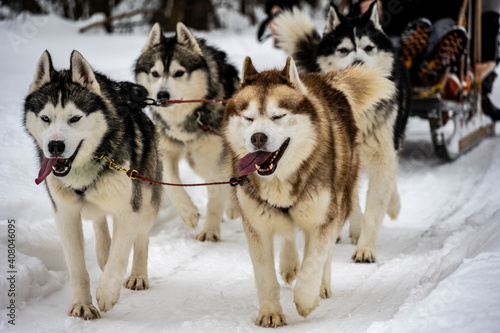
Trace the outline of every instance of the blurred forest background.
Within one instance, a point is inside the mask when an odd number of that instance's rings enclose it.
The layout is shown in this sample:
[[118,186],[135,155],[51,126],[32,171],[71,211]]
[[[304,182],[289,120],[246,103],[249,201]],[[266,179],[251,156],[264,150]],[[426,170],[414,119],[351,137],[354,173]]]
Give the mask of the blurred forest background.
[[[97,14],[98,20],[82,28],[81,33],[99,27],[103,27],[107,33],[120,32],[129,32],[138,26],[149,26],[158,21],[166,31],[173,31],[177,22],[181,21],[189,27],[198,30],[204,30],[232,28],[229,18],[246,20],[248,25],[254,25],[265,16],[265,6],[266,0],[133,0],[0,0],[0,20],[11,19],[23,13],[42,14],[53,14],[69,20],[86,20]],[[303,5],[308,6],[313,10],[320,7],[321,0],[302,0]]]

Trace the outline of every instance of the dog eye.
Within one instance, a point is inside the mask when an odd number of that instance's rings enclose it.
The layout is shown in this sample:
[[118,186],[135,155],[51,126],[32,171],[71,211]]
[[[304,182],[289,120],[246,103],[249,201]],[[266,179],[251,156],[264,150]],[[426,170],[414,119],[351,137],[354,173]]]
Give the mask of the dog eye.
[[174,77],[181,77],[183,76],[185,72],[181,70],[179,70],[175,72]]
[[154,78],[158,78],[159,77],[159,73],[156,71],[152,71],[151,74]]
[[369,52],[373,50],[375,48],[373,46],[369,45],[370,46],[367,46],[363,49],[367,52]]
[[250,122],[254,122],[252,121],[255,119],[247,117],[243,117],[244,119]]
[[286,114],[281,114],[283,115],[273,116],[272,119],[273,121],[276,120],[283,118]]
[[70,123],[74,123],[78,122],[81,118],[81,116],[76,116],[72,117],[69,121]]
[[347,48],[343,47],[344,48],[340,48],[338,51],[343,54],[348,54],[349,52],[349,50]]
[[47,123],[50,123],[50,120],[48,116],[44,115],[40,117],[41,120]]

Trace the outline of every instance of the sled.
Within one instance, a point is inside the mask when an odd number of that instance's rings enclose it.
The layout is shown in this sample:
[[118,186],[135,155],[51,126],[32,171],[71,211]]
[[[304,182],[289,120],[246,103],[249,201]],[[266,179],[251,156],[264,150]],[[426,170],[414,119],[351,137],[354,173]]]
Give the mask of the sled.
[[454,160],[462,154],[475,147],[482,139],[495,133],[495,124],[491,121],[489,117],[482,114],[480,103],[476,98],[468,98],[460,102],[441,98],[440,95],[423,98],[414,98],[412,102],[411,115],[428,119],[429,121],[431,136],[434,149],[437,156],[448,161]]
[[447,78],[437,85],[429,88],[413,87],[413,95],[410,115],[428,119],[434,151],[440,158],[450,161],[478,145],[481,140],[488,136],[495,135],[495,124],[488,116],[483,115],[481,101],[481,89],[482,79],[487,73],[481,70],[485,66],[479,66],[481,61],[481,0],[472,1],[464,0],[457,25],[465,27],[471,37],[469,44],[455,73],[463,83],[469,69],[473,71],[474,75],[470,89],[466,94],[463,90],[455,99],[446,99],[443,84]]

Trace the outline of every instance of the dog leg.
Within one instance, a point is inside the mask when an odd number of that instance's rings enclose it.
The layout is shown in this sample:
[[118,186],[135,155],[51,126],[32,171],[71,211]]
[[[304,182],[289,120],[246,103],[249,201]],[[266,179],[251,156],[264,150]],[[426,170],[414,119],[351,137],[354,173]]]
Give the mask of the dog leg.
[[[294,300],[297,311],[301,316],[306,317],[318,306],[322,284],[326,263],[340,231],[339,229],[334,232],[335,221],[327,225],[312,227],[304,231],[308,240],[307,245],[307,250],[303,260],[302,265],[297,275],[297,280],[294,292]],[[342,225],[340,222],[338,225]]]
[[364,215],[364,220],[357,246],[352,258],[356,262],[364,262],[368,263],[375,262],[376,258],[375,254],[378,232],[388,208],[391,195],[395,187],[397,172],[397,157],[395,151],[391,150],[390,152],[379,152],[372,154],[370,163],[366,163],[369,180],[366,207]]
[[84,254],[84,241],[81,218],[78,208],[72,209],[64,204],[59,204],[55,213],[55,220],[59,231],[65,259],[69,271],[72,293],[72,303],[69,311],[69,315],[75,317],[80,317],[86,320],[100,317],[99,311],[92,305],[92,297],[90,291],[90,284],[89,275],[86,269]]
[[[171,186],[167,186],[166,191],[174,206],[185,224],[191,228],[196,228],[200,217],[198,210],[185,190],[181,187]],[[180,158],[180,152],[171,150],[163,151],[166,158],[164,161],[164,176],[165,182],[177,183],[180,184],[181,182],[179,175],[179,168],[178,166]]]
[[353,202],[353,210],[349,219],[349,236],[351,239],[351,243],[355,245],[358,243],[359,238],[361,231],[362,226],[364,217],[362,211],[359,200],[359,195],[360,194],[356,193]]
[[226,210],[225,212],[228,219],[233,220],[238,218],[241,217],[240,209],[239,208],[235,197],[235,193],[233,193],[234,189],[229,187],[227,187],[226,191],[227,193],[226,200]]
[[400,197],[398,191],[396,181],[394,184],[394,188],[392,192],[391,198],[389,202],[389,205],[387,213],[392,220],[396,220],[399,214],[401,207]]
[[134,242],[133,255],[133,262],[130,276],[126,279],[125,287],[132,290],[144,290],[149,288],[148,273],[147,269],[148,261],[149,238],[149,234],[157,215],[157,209],[152,207],[148,207],[146,212],[143,213],[137,234]]
[[121,216],[113,216],[113,235],[110,250],[109,258],[99,282],[96,292],[96,296],[100,310],[105,312],[111,309],[119,299],[124,276],[126,272],[130,252],[139,224],[140,215],[130,212],[126,212],[127,217]]
[[225,190],[219,187],[212,186],[207,189],[208,196],[207,213],[206,221],[204,225],[203,229],[196,237],[197,240],[204,241],[213,241],[215,242],[220,240],[220,225],[224,211],[225,206],[225,202],[227,198]]
[[323,275],[320,290],[320,297],[326,299],[326,298],[330,298],[332,294],[331,287],[331,265],[333,253],[333,246],[332,246],[329,251],[327,259],[325,263],[323,271]]
[[279,268],[281,277],[285,283],[290,284],[295,280],[297,272],[300,266],[299,255],[296,246],[295,234],[293,233],[288,237],[283,238],[281,246],[280,255],[280,264]]
[[248,243],[250,255],[252,260],[256,282],[259,304],[259,314],[256,320],[256,325],[264,327],[279,327],[286,324],[285,318],[280,303],[280,287],[276,275],[274,261],[273,241],[274,235],[271,230],[262,231],[256,229],[249,225],[249,221],[243,221],[243,225]]
[[106,215],[100,218],[93,221],[94,230],[96,241],[96,253],[98,264],[103,272],[108,259],[111,239],[107,222]]

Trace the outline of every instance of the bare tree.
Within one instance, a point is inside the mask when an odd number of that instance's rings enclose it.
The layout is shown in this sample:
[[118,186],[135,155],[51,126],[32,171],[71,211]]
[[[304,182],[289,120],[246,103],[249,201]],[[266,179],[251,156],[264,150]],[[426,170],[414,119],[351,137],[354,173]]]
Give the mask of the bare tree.
[[159,6],[168,9],[164,12],[160,12],[152,16],[151,23],[159,22],[167,32],[175,30],[176,22],[182,22],[188,27],[199,30],[209,30],[211,26],[216,28],[220,28],[220,23],[215,13],[214,7],[211,0],[192,0],[188,1],[176,0],[161,0]]

